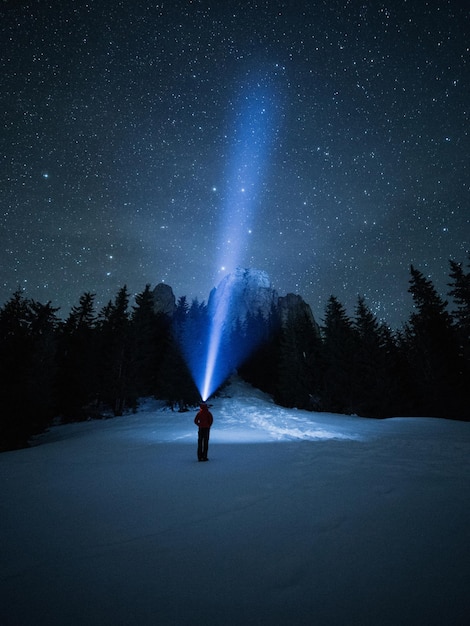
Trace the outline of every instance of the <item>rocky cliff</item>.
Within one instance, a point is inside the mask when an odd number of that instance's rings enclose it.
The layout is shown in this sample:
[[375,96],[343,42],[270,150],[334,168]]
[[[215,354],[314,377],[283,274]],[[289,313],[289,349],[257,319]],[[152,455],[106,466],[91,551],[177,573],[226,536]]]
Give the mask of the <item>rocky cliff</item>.
[[[273,311],[279,312],[281,324],[286,324],[287,320],[306,319],[318,328],[310,307],[300,295],[290,293],[284,296],[279,296],[270,281],[268,274],[264,271],[251,268],[237,268],[234,272],[227,275],[222,279],[218,286],[213,288],[208,298],[208,308],[212,315],[223,313],[224,320],[223,325],[228,328],[232,327],[239,321],[244,321],[248,315],[256,316],[261,313],[266,320]],[[171,316],[176,311],[176,299],[171,287],[164,283],[159,283],[153,291],[154,303],[154,310]]]
[[160,283],[153,289],[154,311],[157,313],[163,313],[170,316],[174,314],[176,307],[176,299],[171,286],[164,283]]
[[267,273],[261,270],[237,268],[234,272],[225,276],[218,286],[211,291],[208,302],[209,310],[213,312],[225,306],[231,322],[234,323],[238,320],[244,321],[248,315],[256,315],[260,313],[267,319],[273,307],[278,305],[278,294],[271,284]]

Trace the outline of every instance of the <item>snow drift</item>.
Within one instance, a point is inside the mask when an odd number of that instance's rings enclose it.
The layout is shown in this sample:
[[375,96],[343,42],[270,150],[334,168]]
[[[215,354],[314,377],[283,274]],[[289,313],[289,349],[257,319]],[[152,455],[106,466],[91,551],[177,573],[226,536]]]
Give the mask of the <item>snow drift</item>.
[[262,393],[235,380],[223,396],[213,401],[214,424],[209,451],[210,463],[197,463],[194,413],[174,413],[148,401],[135,416],[57,427],[38,439],[34,448],[0,454],[0,491],[2,551],[0,562],[0,623],[4,625],[200,625],[294,624],[337,625],[467,624],[469,604],[469,494],[470,424],[436,419],[394,419],[382,421],[281,409]]

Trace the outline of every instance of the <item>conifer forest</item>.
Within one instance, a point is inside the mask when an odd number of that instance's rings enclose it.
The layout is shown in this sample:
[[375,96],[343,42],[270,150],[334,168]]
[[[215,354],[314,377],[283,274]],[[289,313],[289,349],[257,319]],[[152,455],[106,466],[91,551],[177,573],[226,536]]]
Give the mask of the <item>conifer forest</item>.
[[[408,289],[413,299],[412,314],[399,330],[393,330],[376,318],[363,298],[359,296],[353,316],[349,316],[341,302],[334,296],[329,297],[320,325],[299,316],[282,320],[275,307],[268,317],[252,314],[231,330],[225,354],[234,356],[239,346],[254,345],[258,346],[236,370],[243,379],[272,395],[276,403],[285,407],[379,418],[406,416],[425,416],[469,420],[470,413],[470,255],[466,265],[451,260],[447,295],[443,298],[421,271],[411,265]],[[133,303],[125,285],[99,313],[95,309],[95,294],[84,292],[65,320],[61,319],[52,303],[43,304],[27,298],[19,288],[0,309],[0,401],[2,409],[0,423],[0,451],[25,447],[32,435],[39,433],[52,424],[123,415],[137,409],[139,398],[152,396],[164,401],[175,411],[195,407],[200,399],[181,349],[181,336],[193,337],[192,349],[199,350],[209,314],[206,304],[179,297],[173,316],[156,312],[151,289],[148,284]]]

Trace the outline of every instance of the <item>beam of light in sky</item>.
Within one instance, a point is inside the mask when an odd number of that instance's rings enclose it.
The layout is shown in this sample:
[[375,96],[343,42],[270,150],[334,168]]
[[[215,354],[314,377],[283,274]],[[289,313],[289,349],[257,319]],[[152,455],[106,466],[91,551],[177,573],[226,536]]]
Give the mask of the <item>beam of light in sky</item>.
[[237,117],[237,125],[233,133],[233,156],[228,168],[225,204],[220,235],[220,253],[218,269],[223,267],[227,272],[233,271],[240,263],[244,254],[249,248],[249,240],[253,224],[253,216],[259,195],[259,188],[262,183],[263,173],[266,167],[267,153],[272,134],[272,94],[264,87],[257,85],[250,89],[250,93],[243,93]]
[[[242,91],[241,102],[238,112],[237,126],[233,135],[234,146],[228,179],[221,235],[221,254],[218,265],[221,271],[231,272],[243,262],[244,258],[248,258],[249,242],[259,189],[266,164],[268,150],[273,132],[272,110],[273,95],[270,89],[258,83]],[[229,319],[232,300],[230,290],[226,289],[215,310],[210,312],[210,326],[203,383],[199,390],[204,401],[215,391],[230,373],[234,361],[220,350],[224,333],[225,322]]]

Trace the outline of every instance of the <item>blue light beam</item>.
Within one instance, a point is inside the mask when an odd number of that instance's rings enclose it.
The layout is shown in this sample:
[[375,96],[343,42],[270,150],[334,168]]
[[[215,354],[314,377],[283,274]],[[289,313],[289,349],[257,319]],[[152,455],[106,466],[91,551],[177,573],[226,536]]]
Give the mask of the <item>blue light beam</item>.
[[267,88],[258,84],[251,88],[249,94],[242,92],[236,127],[233,134],[234,138],[233,156],[229,168],[225,206],[220,232],[221,254],[218,260],[218,267],[230,272],[240,265],[247,265],[242,260],[243,253],[248,251],[249,236],[253,226],[253,216],[259,194],[259,189],[266,166],[268,149],[271,142],[273,127],[272,120],[273,96]]
[[[266,164],[268,150],[273,135],[272,110],[273,95],[269,89],[258,83],[247,92],[242,93],[242,103],[238,117],[238,125],[234,133],[234,152],[230,176],[228,182],[225,215],[221,236],[222,246],[222,254],[218,266],[230,272],[240,265],[244,251],[247,255],[249,248],[248,241],[251,233],[253,214],[258,194],[258,189]],[[230,333],[230,329],[225,328],[226,320],[231,319],[232,297],[230,289],[226,289],[215,310],[210,311],[208,341],[203,384],[199,388],[203,401],[207,400],[227,377],[236,364],[231,356],[221,350],[224,332]],[[247,351],[240,350],[240,355]]]

